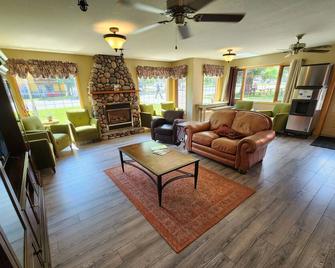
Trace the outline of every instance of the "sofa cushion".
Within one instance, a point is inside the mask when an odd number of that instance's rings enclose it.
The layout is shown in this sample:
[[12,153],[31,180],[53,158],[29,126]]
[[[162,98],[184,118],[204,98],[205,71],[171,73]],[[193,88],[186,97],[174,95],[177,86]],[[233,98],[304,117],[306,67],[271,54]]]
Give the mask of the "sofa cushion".
[[193,134],[192,139],[193,142],[206,146],[211,146],[212,141],[215,139],[219,138],[219,136],[215,133],[212,131],[202,131],[204,132],[200,132]]
[[243,111],[238,111],[235,117],[234,121],[232,125],[232,129],[246,136],[250,136],[258,132],[271,129],[271,120],[269,120],[269,117],[259,113]]
[[215,133],[221,137],[226,137],[230,139],[241,139],[245,137],[246,136],[242,134],[236,131],[235,131],[231,128],[226,125],[223,125],[218,128],[219,129],[214,130]]
[[236,154],[237,148],[237,146],[240,140],[235,140],[224,137],[222,137],[212,141],[211,147],[216,150],[222,152],[230,154]]
[[220,126],[225,125],[231,127],[235,117],[236,113],[236,111],[231,109],[222,109],[222,110],[215,112],[212,114],[209,121],[210,121],[210,130],[218,129]]
[[170,136],[173,135],[173,125],[171,124],[164,124],[160,126],[155,128],[154,132],[160,135],[166,135]]

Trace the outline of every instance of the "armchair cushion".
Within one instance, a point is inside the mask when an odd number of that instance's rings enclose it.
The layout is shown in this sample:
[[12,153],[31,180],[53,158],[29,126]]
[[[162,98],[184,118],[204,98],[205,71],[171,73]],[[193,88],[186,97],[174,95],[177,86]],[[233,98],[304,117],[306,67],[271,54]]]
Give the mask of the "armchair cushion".
[[69,126],[68,124],[58,124],[54,125],[50,125],[50,129],[53,134],[57,133],[61,133],[70,135],[70,131]]
[[68,120],[76,127],[87,126],[85,125],[90,125],[90,118],[89,114],[87,110],[76,110],[74,111],[68,111],[66,112]]
[[239,140],[235,140],[224,137],[223,137],[213,140],[211,147],[214,149],[219,151],[222,152],[230,154],[236,154],[238,143],[241,141]]
[[96,133],[97,131],[96,127],[91,125],[87,125],[83,126],[80,126],[75,128],[76,132],[80,135],[80,134],[85,132],[86,133]]
[[41,130],[45,130],[45,129],[39,118],[36,116],[31,116],[23,118],[22,117],[22,122],[25,130],[28,131]]
[[279,103],[275,105],[273,109],[272,116],[276,116],[279,113],[284,113],[288,114],[290,112],[291,104],[287,103]]
[[140,111],[146,113],[148,113],[152,115],[156,115],[153,104],[142,104],[138,105],[140,106]]
[[253,101],[248,101],[238,100],[234,106],[235,109],[240,110],[250,111],[253,107]]
[[164,124],[156,128],[155,129],[155,133],[159,134],[160,135],[173,135],[173,125],[171,124]]
[[[233,123],[232,128],[233,130],[242,134],[245,136],[250,136],[260,131],[271,129],[272,125],[270,118],[264,115],[259,114],[255,113],[251,112],[241,111],[237,113]],[[259,115],[255,117],[255,114]]]
[[62,149],[66,148],[67,147],[71,144],[70,136],[68,134],[64,133],[54,133],[53,135],[55,140],[56,146],[57,148]]
[[211,146],[213,140],[214,140],[220,137],[213,131],[201,131],[203,132],[198,132],[192,135],[192,141],[199,144],[206,146]]

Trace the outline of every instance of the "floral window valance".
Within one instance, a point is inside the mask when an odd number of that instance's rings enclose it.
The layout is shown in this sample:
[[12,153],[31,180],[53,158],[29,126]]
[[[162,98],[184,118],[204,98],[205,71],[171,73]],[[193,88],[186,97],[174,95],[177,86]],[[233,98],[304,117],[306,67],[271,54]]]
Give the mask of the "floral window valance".
[[224,72],[224,66],[217,65],[205,64],[203,66],[203,73],[208,76],[215,76],[219,77],[223,76]]
[[67,78],[70,76],[76,76],[78,73],[78,68],[77,64],[69,62],[55,61],[32,60],[14,59],[8,59],[6,63],[8,70],[9,74],[14,76],[17,75],[21,78],[26,79],[29,72],[34,78]]
[[136,71],[137,69],[137,74],[139,78],[168,78],[179,79],[187,76],[187,65],[180,65],[182,66],[170,67],[162,67],[142,66],[137,66]]

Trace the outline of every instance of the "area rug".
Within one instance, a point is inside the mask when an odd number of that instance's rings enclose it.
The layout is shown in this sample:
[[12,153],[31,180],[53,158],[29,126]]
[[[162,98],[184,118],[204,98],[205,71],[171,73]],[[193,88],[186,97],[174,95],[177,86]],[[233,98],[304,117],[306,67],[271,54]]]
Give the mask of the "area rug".
[[335,138],[319,136],[316,140],[315,139],[311,145],[314,146],[324,148],[335,150]]
[[[125,165],[125,173],[122,173],[121,167],[117,167],[106,170],[105,172],[167,242],[177,253],[181,251],[227,215],[255,192],[254,190],[221,176],[216,173],[201,166],[199,168],[198,186],[196,190],[194,188],[194,178],[188,178],[175,181],[166,186],[163,190],[162,203],[162,208],[158,204],[157,189],[155,184],[141,171],[129,165]],[[176,175],[176,171],[163,176],[163,181]],[[182,169],[186,171],[193,173],[194,166],[190,166]]]

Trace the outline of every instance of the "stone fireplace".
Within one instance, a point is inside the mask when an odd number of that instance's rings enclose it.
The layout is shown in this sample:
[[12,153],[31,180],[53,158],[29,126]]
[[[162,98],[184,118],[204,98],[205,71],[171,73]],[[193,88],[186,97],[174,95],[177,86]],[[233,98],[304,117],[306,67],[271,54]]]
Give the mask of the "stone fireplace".
[[92,104],[93,116],[100,121],[102,136],[103,139],[109,139],[133,134],[143,132],[144,130],[140,125],[140,119],[138,99],[136,92],[134,83],[122,56],[100,55],[95,55],[89,83],[89,91]]

